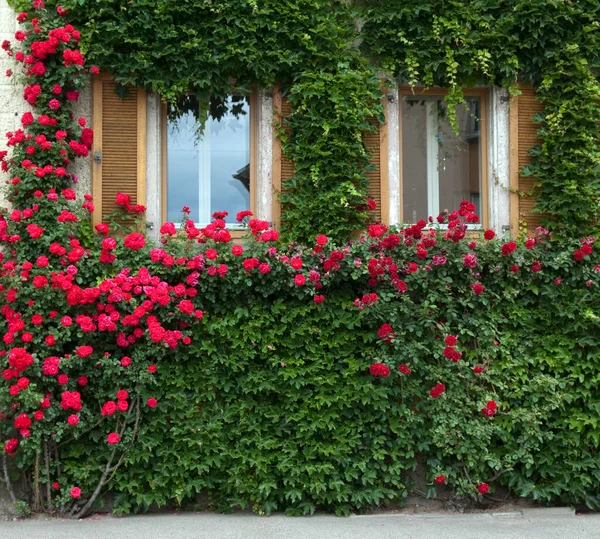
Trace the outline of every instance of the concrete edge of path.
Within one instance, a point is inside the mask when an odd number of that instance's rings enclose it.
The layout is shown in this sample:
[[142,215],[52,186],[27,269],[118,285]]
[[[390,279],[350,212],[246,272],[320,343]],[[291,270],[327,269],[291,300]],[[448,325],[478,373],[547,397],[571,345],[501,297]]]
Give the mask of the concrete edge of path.
[[390,518],[425,519],[452,519],[475,518],[509,518],[532,517],[555,517],[559,518],[572,516],[576,516],[575,510],[569,507],[554,507],[552,508],[531,508],[515,511],[502,512],[456,513],[419,513],[415,514],[405,513],[385,513],[365,515],[350,515],[350,518],[358,518],[362,519],[369,518]]

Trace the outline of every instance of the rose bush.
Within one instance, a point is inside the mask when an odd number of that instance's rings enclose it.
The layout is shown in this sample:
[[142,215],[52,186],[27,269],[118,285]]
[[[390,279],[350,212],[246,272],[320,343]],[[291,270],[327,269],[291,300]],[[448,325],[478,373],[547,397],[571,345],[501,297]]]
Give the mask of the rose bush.
[[[77,517],[88,513],[106,490],[115,493],[117,511],[143,510],[151,505],[181,504],[205,490],[220,509],[250,505],[261,512],[282,509],[295,514],[325,509],[343,513],[391,501],[400,502],[412,486],[407,472],[424,462],[432,496],[439,482],[477,499],[503,484],[519,495],[548,501],[581,502],[597,507],[600,468],[595,457],[600,436],[595,416],[599,401],[593,386],[598,375],[600,262],[592,237],[556,240],[543,228],[533,237],[512,241],[467,229],[479,219],[468,201],[457,210],[401,229],[375,224],[353,242],[338,245],[321,231],[314,231],[312,244],[283,243],[267,223],[243,211],[236,217],[249,228],[244,245],[233,244],[221,211],[208,226],[198,229],[183,207],[181,227],[169,222],[161,227],[161,245],[153,245],[135,228],[125,233],[104,223],[89,231],[93,199],[75,194],[69,163],[89,152],[94,133],[69,112],[90,70],[77,46],[80,33],[36,1],[36,12],[19,14],[18,47],[6,42],[2,47],[22,66],[14,76],[24,85],[24,98],[33,108],[21,117],[22,128],[7,135],[12,154],[1,155],[11,207],[0,214],[2,375],[0,394],[0,439],[3,449],[3,476],[10,490],[9,460],[21,468],[28,478],[34,507]],[[133,221],[145,211],[120,192],[116,202]]]

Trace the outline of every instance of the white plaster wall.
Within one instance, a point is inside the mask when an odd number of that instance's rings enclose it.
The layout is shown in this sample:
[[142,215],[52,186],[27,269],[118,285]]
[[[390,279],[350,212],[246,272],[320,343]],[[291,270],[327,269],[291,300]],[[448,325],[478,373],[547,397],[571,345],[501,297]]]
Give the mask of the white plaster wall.
[[508,91],[503,88],[492,88],[490,92],[488,137],[489,143],[488,153],[489,203],[489,213],[490,227],[498,234],[509,233],[510,215],[510,193],[509,189],[510,181],[510,173],[509,160],[510,156],[509,135],[509,108]]
[[161,224],[162,180],[161,175],[162,171],[161,132],[161,104],[160,97],[156,94],[147,94],[147,122],[146,135],[147,141],[146,156],[146,219],[148,223],[147,233],[158,243],[160,236],[159,231]]
[[[27,105],[22,96],[22,90],[12,85],[9,78],[4,75],[7,69],[14,69],[14,62],[7,57],[5,51],[0,50],[0,150],[6,150],[6,140],[5,133],[9,131],[13,131],[21,125],[19,121],[21,114],[27,110]],[[5,0],[0,0],[0,42],[7,40],[14,41],[14,34],[17,27],[15,12],[10,8]],[[0,205],[5,207],[6,203],[3,191],[0,195]],[[8,177],[6,173],[1,173],[2,186]]]
[[[21,127],[20,120],[22,114],[30,108],[24,100],[22,87],[14,85],[11,80],[4,75],[8,68],[15,70],[15,62],[8,58],[5,52],[0,50],[0,150],[6,150],[6,141],[5,132],[13,131]],[[8,5],[6,0],[0,0],[0,42],[6,39],[15,43],[14,34],[18,26],[15,13]],[[78,176],[78,182],[74,189],[79,193],[91,192],[91,158],[79,158],[69,167],[70,171]],[[81,116],[85,117],[91,126],[91,118],[92,106],[90,85],[81,93],[80,99],[74,109],[76,117]],[[6,205],[3,192],[0,196],[0,206]],[[7,174],[2,174],[2,185],[7,178]]]
[[258,92],[257,106],[258,104],[256,133],[257,137],[256,152],[256,213],[258,218],[272,222],[272,214],[273,192],[272,185],[273,181],[272,174],[272,163],[273,123],[273,106],[272,91],[262,90]]
[[388,143],[388,175],[389,197],[389,219],[391,225],[400,224],[400,209],[401,197],[400,174],[400,150],[399,113],[398,90],[395,86],[393,89],[388,90],[387,109]]

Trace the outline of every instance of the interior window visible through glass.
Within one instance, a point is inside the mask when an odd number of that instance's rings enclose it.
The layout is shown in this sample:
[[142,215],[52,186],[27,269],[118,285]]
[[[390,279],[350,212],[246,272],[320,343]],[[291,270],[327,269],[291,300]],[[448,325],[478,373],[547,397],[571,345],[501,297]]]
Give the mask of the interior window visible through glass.
[[[180,221],[182,206],[190,207],[190,218],[200,225],[207,225],[211,220],[211,214],[216,211],[229,211],[227,222],[232,226],[236,225],[235,217],[238,212],[250,208],[250,102],[248,97],[236,95],[223,99],[213,98],[207,106],[199,102],[195,96],[184,96],[176,106],[170,106],[167,115],[167,221]],[[203,127],[200,118],[206,119]]]
[[477,212],[481,214],[481,168],[480,97],[466,97],[466,103],[457,108],[458,135],[452,128],[449,121],[447,105],[441,96],[404,96],[402,100],[402,169],[403,191],[403,222],[414,222],[431,216],[436,217],[440,212],[456,210],[464,199],[474,203]]

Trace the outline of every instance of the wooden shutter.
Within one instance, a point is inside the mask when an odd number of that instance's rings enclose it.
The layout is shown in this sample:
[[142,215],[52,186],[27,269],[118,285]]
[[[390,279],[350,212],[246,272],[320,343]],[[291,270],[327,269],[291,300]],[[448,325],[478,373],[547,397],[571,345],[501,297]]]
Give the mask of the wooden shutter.
[[525,223],[528,233],[540,225],[543,216],[538,213],[533,213],[535,198],[535,192],[534,188],[535,178],[521,176],[520,172],[522,167],[531,163],[533,158],[529,155],[529,151],[536,145],[540,143],[537,133],[539,129],[539,124],[533,121],[533,117],[544,109],[541,102],[537,100],[535,90],[529,86],[521,86],[521,95],[512,98],[510,106],[510,161],[511,207],[511,234],[516,237],[519,233],[521,225]]
[[117,85],[109,75],[101,75],[93,79],[93,127],[94,131],[93,158],[93,191],[95,210],[93,216],[93,223],[98,224],[109,214],[116,210],[115,198],[117,191],[131,195],[132,204],[146,204],[146,102],[145,93],[142,89],[129,87],[123,99],[116,93]]
[[369,182],[367,190],[367,196],[375,201],[377,205],[376,210],[372,213],[371,222],[381,222],[385,224],[389,224],[388,178],[388,167],[387,152],[388,146],[387,123],[387,117],[385,124],[381,124],[376,118],[371,118],[370,123],[378,128],[377,130],[365,133],[364,140],[366,148],[370,153],[370,164],[374,166],[375,170],[369,171],[367,174]]
[[[294,173],[294,166],[292,161],[283,154],[281,147],[281,140],[274,134],[273,145],[273,161],[272,166],[273,188],[273,192],[272,196],[273,204],[272,212],[273,216],[273,224],[276,228],[280,228],[281,205],[279,197],[285,189],[285,182],[293,177]],[[289,136],[291,129],[285,126],[282,122],[291,115],[291,103],[285,98],[283,98],[279,90],[275,88],[274,95],[274,121],[275,125],[283,125]]]
[[[372,222],[378,222],[389,223],[388,174],[388,148],[387,117],[385,124],[381,125],[377,119],[373,118],[369,121],[380,128],[375,131],[365,133],[365,144],[370,153],[370,162],[377,170],[368,172],[369,185],[367,190],[368,196],[376,202],[377,208],[373,215]],[[282,153],[280,141],[276,136],[273,143],[273,220],[276,226],[280,224],[281,206],[278,200],[279,194],[285,192],[285,182],[294,176],[294,163]],[[291,115],[291,104],[276,91],[274,95],[274,112],[276,125]],[[286,128],[288,134],[290,129]]]

